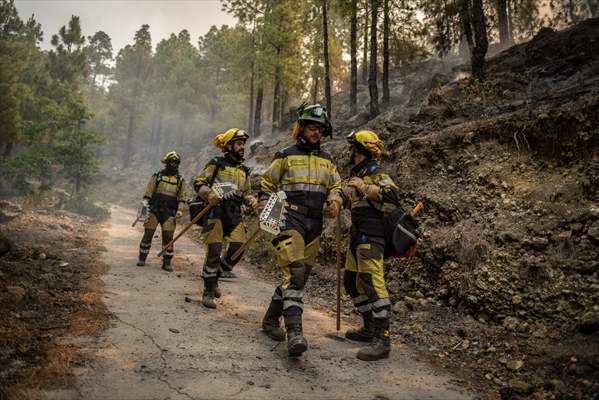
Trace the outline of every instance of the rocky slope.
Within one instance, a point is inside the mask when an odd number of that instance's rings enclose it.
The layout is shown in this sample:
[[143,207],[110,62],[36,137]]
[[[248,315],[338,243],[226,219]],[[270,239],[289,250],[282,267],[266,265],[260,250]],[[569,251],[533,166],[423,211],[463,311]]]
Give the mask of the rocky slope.
[[[421,219],[424,235],[417,256],[409,260],[390,260],[387,275],[397,319],[394,331],[407,341],[451,368],[459,367],[466,375],[480,377],[479,383],[506,398],[593,398],[599,390],[599,215],[599,20],[593,19],[561,32],[543,29],[531,41],[511,47],[488,60],[486,81],[482,84],[464,75],[465,65],[449,70],[437,61],[408,69],[396,82],[407,95],[375,119],[362,124],[363,115],[345,119],[343,106],[336,125],[339,137],[356,128],[369,128],[380,134],[387,146],[382,163],[401,187],[406,209],[423,200],[427,208]],[[321,268],[317,273],[316,292],[332,294],[333,269]],[[334,236],[332,227],[326,229],[321,262],[330,265],[334,259]],[[256,148],[255,160],[264,162],[283,142]],[[341,160],[346,146],[339,138],[326,145]]]

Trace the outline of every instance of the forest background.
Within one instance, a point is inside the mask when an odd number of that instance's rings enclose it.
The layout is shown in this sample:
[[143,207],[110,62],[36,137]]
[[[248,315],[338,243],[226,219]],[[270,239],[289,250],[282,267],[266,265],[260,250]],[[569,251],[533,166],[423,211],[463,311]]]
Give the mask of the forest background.
[[[101,30],[86,38],[81,31],[85,22],[73,15],[58,32],[50,33],[50,49],[42,49],[43,27],[32,17],[19,16],[13,0],[0,0],[0,168],[4,173],[3,192],[26,194],[38,189],[63,187],[75,201],[103,167],[109,171],[156,164],[161,154],[174,148],[185,157],[205,147],[214,135],[233,126],[245,128],[255,139],[284,130],[294,118],[294,109],[303,102],[321,102],[327,106],[336,122],[362,114],[372,118],[399,99],[390,98],[389,74],[410,63],[436,57],[460,58],[471,63],[474,81],[484,81],[484,56],[534,36],[541,26],[564,27],[598,14],[599,4],[596,0],[313,0],[298,2],[283,0],[222,0],[222,9],[237,18],[236,26],[212,26],[205,35],[194,39],[186,29],[153,44],[150,25],[142,25],[125,48],[113,49],[110,37]],[[368,86],[369,102],[357,104],[357,86]],[[338,93],[344,93],[348,106],[335,109],[331,99]]]

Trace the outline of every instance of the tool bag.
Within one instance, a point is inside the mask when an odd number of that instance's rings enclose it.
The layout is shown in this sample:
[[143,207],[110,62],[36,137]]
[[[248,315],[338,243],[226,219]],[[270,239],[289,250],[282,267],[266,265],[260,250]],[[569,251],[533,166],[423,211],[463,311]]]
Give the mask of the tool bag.
[[[415,253],[418,239],[420,236],[419,226],[414,217],[409,213],[405,213],[397,201],[394,202],[396,207],[389,214],[385,215],[381,212],[382,221],[385,240],[385,248],[384,259],[391,258],[400,258],[413,256]],[[366,200],[372,208],[376,208],[370,200]]]
[[384,258],[399,258],[413,256],[416,250],[417,242],[420,235],[419,226],[413,216],[409,213],[405,213],[401,207],[396,207],[391,213],[384,218],[385,248],[385,253]]
[[[205,200],[200,198],[198,194],[196,197],[188,202],[190,216],[190,220],[193,220],[208,204]],[[214,171],[209,180],[208,185],[211,189],[219,171],[222,167],[221,161],[216,157],[214,159],[215,167]],[[200,218],[195,224],[201,227],[203,226],[203,220],[206,218]]]

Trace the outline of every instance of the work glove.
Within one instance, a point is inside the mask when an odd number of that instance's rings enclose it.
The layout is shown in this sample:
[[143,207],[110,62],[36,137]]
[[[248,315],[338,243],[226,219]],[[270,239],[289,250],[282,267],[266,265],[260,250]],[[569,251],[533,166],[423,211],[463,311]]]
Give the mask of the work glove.
[[177,210],[175,217],[177,219],[178,219],[182,218],[184,213],[181,207]]
[[352,177],[347,184],[347,187],[351,187],[355,189],[359,195],[369,200],[380,201],[380,188],[378,185],[370,184],[366,184],[362,178],[356,177]]
[[249,195],[248,194],[245,198],[246,205],[250,208],[252,209],[256,209],[258,203],[257,199],[253,196]]
[[257,212],[259,216],[262,213],[266,206],[268,201],[269,200],[265,199],[260,201],[257,203]]
[[217,193],[211,190],[207,195],[206,198],[207,203],[212,206],[213,206],[217,205],[220,201],[221,200]]
[[366,187],[366,183],[361,178],[357,177],[351,177],[347,184],[347,187],[353,188],[359,193],[357,194],[363,195]]
[[326,218],[336,218],[338,215],[340,211],[343,200],[342,199],[339,195],[335,195],[335,196],[329,198],[324,208],[323,213]]

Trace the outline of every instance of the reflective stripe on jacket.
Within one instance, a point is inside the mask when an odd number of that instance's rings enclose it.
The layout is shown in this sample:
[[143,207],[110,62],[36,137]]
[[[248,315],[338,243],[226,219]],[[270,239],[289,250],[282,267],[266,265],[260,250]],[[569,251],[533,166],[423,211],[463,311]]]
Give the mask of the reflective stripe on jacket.
[[286,193],[288,202],[316,210],[321,210],[328,196],[341,191],[341,180],[331,156],[327,151],[310,151],[297,144],[276,153],[271,165],[264,173],[261,180],[260,200],[266,199],[274,192],[282,190]]

